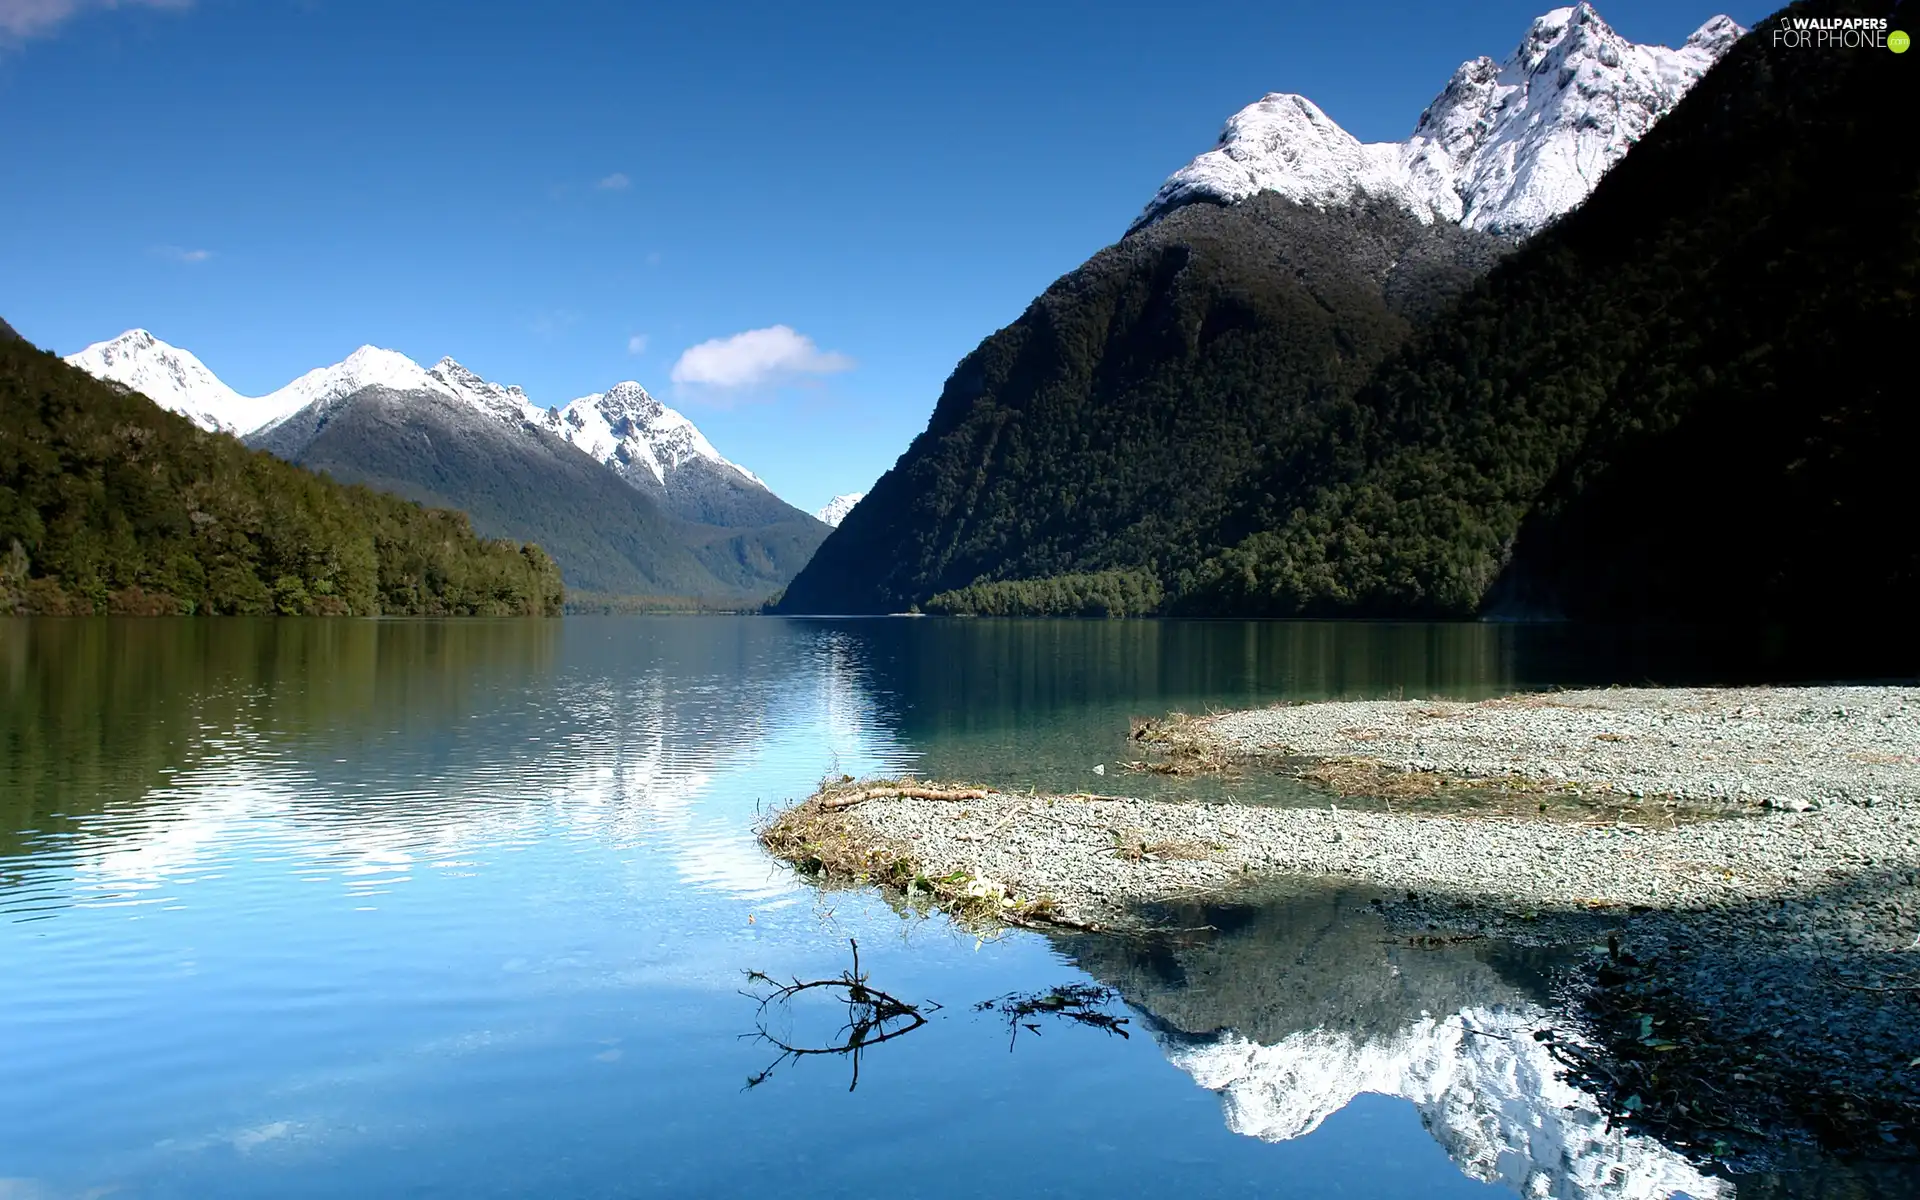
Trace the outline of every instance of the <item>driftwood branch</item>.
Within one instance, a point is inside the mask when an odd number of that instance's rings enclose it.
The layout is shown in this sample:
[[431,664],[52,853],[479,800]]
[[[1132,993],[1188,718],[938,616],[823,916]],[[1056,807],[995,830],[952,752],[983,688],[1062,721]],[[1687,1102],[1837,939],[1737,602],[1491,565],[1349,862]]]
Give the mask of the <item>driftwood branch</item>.
[[1125,1040],[1130,1036],[1126,1028],[1130,1018],[1112,1015],[1105,1009],[1119,994],[1108,987],[1076,983],[1030,993],[1013,993],[974,1005],[975,1012],[995,1011],[1007,1019],[1009,1028],[1009,1053],[1013,1049],[1020,1031],[1024,1029],[1036,1036],[1041,1033],[1040,1017],[1061,1018],[1076,1024],[1100,1029],[1111,1035],[1116,1034]]
[[[927,1024],[925,1012],[939,1009],[937,1004],[914,1005],[871,986],[859,963],[857,940],[849,938],[853,959],[852,966],[838,977],[780,984],[762,971],[747,971],[749,983],[765,987],[767,992],[742,992],[758,1002],[754,1031],[743,1036],[766,1042],[779,1052],[767,1068],[748,1076],[746,1085],[749,1089],[763,1083],[782,1064],[813,1056],[836,1055],[849,1057],[853,1069],[849,1091],[858,1086],[861,1055],[865,1050],[905,1035]],[[786,1006],[797,996],[816,990],[839,991],[846,1007],[846,1019],[837,1032],[838,1041],[818,1046],[798,1044],[771,1032],[768,1026],[768,1008]]]
[[828,812],[848,808],[870,800],[898,798],[937,801],[962,801],[986,799],[991,793],[982,789],[942,789],[908,785],[881,785],[858,790],[822,796],[819,801],[820,808]]

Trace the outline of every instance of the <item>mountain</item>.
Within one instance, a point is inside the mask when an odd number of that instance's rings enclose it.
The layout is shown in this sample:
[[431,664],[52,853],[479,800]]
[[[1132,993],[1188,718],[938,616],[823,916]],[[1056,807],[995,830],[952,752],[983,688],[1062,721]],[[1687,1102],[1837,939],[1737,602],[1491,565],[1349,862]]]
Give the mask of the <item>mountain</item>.
[[1395,201],[1424,221],[1446,220],[1493,233],[1525,236],[1581,202],[1604,173],[1620,160],[1746,30],[1724,15],[1709,20],[1678,49],[1631,43],[1609,27],[1585,2],[1541,15],[1503,63],[1483,56],[1462,65],[1403,142],[1362,144],[1302,95],[1273,93],[1231,117],[1216,145],[1170,177],[1144,209],[1136,229],[1187,203],[1233,204],[1265,191],[1316,207],[1347,204],[1362,196]]
[[0,320],[0,342],[17,341],[23,340],[17,332],[5,320]]
[[[755,599],[789,581],[827,534],[828,528],[778,499],[753,474],[721,457],[692,423],[630,383],[550,411],[532,402],[520,388],[487,381],[449,357],[429,369],[396,352],[365,345],[338,364],[315,369],[265,397],[241,397],[189,353],[138,329],[69,356],[72,364],[152,399],[211,431],[234,433],[283,457],[426,503],[461,508],[489,535],[532,538],[550,549],[576,588],[627,595],[687,595],[736,600]],[[640,494],[640,501],[607,486],[609,478]]]
[[448,615],[558,614],[563,596],[559,572],[539,547],[477,538],[466,517],[333,482],[242,446],[16,339],[0,339],[0,612],[173,614]]
[[[808,526],[808,515],[779,499],[755,474],[721,456],[690,419],[651,396],[640,384],[627,380],[603,392],[579,398],[542,416],[543,427],[567,440],[684,519],[702,524],[731,527],[749,527],[796,523]],[[827,531],[808,530],[817,545]]]
[[241,435],[281,417],[303,404],[297,394],[280,393],[258,398],[244,397],[223,383],[195,355],[158,339],[146,330],[136,328],[108,341],[95,343],[65,360],[92,375],[147,396],[162,407],[188,418],[203,429]]
[[1389,202],[1317,211],[1269,194],[1229,207],[1191,204],[1136,232],[1053,285],[1013,324],[984,341],[950,376],[927,428],[821,546],[781,599],[781,612],[896,612],[982,580],[1045,578],[1127,568],[1175,570],[1174,555],[1198,556],[1239,501],[1237,488],[1271,443],[1308,411],[1354,391],[1422,316],[1465,286],[1506,248],[1495,238],[1446,223],[1425,224]]
[[[1466,290],[1531,226],[1578,204],[1601,172],[1680,95],[1740,31],[1730,21],[1711,21],[1679,52],[1626,43],[1584,5],[1543,15],[1505,65],[1468,63],[1422,116],[1409,142],[1365,148],[1301,97],[1270,97],[1231,122],[1222,147],[1174,175],[1125,237],[1052,285],[1018,321],[988,338],[949,377],[928,426],[785,590],[781,611],[892,612],[942,596],[978,599],[990,611],[1029,611],[1028,598],[1081,596],[1090,580],[1176,604],[1191,587],[1220,584],[1214,556],[1275,521],[1269,477],[1280,447],[1294,447],[1358,390],[1411,332]],[[1066,578],[1077,585],[988,595],[997,582]],[[1311,476],[1316,464],[1295,458],[1288,465]]]
[[813,514],[815,519],[831,527],[837,528],[858,502],[865,496],[865,492],[854,492],[835,496],[824,506]]
[[[1367,386],[1268,451],[1240,526],[1256,530],[1204,570],[1185,602],[1199,612],[1555,615],[1577,619],[1802,620],[1843,611],[1855,618],[1902,618],[1920,581],[1920,534],[1914,525],[1906,456],[1920,429],[1899,347],[1920,341],[1920,160],[1884,151],[1904,137],[1912,94],[1911,63],[1883,51],[1776,51],[1770,35],[1778,14],[1740,44],[1608,175],[1583,207],[1537,236],[1386,363]],[[1920,21],[1920,4],[1796,4],[1791,16],[1890,15],[1894,29]]]
[[682,523],[598,462],[528,420],[502,421],[499,395],[474,386],[455,364],[442,363],[432,373],[396,353],[365,346],[340,364],[308,373],[289,387],[307,400],[301,408],[247,437],[248,444],[305,467],[427,504],[458,508],[486,535],[535,539],[554,556],[571,587],[591,592],[750,597],[780,586],[776,563],[742,562],[722,532]]

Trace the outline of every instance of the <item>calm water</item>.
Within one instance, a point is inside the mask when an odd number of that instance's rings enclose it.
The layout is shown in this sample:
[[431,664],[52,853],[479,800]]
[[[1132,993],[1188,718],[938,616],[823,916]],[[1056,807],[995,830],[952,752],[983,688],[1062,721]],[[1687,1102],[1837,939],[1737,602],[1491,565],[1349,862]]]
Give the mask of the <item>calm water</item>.
[[[1200,931],[1148,942],[1013,934],[984,943],[865,892],[817,892],[763,857],[749,831],[759,809],[804,795],[824,772],[901,771],[1039,788],[1113,788],[1130,716],[1328,696],[1478,696],[1553,684],[1845,677],[1912,668],[1788,643],[1582,634],[1540,627],[585,618],[557,622],[0,621],[0,1197],[852,1195],[1732,1196],[1657,1144],[1605,1129],[1519,1032],[1547,1019],[1549,962],[1513,949],[1407,950],[1382,939],[1360,894],[1310,890],[1176,916]],[[852,937],[875,986],[932,1010],[927,1024],[860,1056],[820,1055],[789,1062],[758,1038],[743,971],[818,978],[846,967]],[[1052,1016],[1017,1024],[977,1003],[1068,984],[1109,986],[1125,1037]],[[830,1041],[843,1013],[799,1002],[771,1010],[770,1030],[793,1044]],[[1817,1194],[1792,1179],[1739,1182],[1739,1195]],[[1250,803],[1298,799],[1275,783],[1238,785]],[[1124,781],[1208,798],[1207,783]]]

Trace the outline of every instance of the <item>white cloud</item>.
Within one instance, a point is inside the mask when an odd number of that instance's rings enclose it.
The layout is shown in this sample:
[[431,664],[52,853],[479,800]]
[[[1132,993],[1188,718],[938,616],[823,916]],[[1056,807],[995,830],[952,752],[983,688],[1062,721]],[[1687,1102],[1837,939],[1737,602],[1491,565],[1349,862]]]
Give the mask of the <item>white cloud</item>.
[[21,40],[35,36],[49,34],[60,25],[84,9],[101,8],[142,7],[179,10],[191,7],[194,0],[0,0],[0,36],[12,40]]
[[629,337],[627,345],[628,353],[632,355],[641,355],[645,353],[649,342],[649,336],[643,333]]
[[684,351],[669,374],[672,382],[726,389],[746,388],[781,382],[798,376],[836,373],[853,369],[854,361],[842,353],[820,350],[812,339],[782,324],[703,342]]
[[601,190],[625,190],[630,187],[631,181],[627,175],[621,172],[615,172],[597,181],[596,187]]
[[[179,263],[192,264],[202,263],[213,257],[212,251],[203,248],[193,249],[167,245],[154,247],[153,253],[162,258]],[[0,0],[1,4],[8,0]]]

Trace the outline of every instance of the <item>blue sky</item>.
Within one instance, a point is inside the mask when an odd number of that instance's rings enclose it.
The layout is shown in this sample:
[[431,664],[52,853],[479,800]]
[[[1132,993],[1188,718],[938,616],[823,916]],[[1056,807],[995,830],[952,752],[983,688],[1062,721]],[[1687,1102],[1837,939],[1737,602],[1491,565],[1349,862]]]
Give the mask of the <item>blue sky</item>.
[[[0,0],[0,109],[9,115],[0,196],[0,313],[30,339],[66,354],[138,324],[194,352],[238,391],[258,395],[371,341],[429,364],[444,354],[552,405],[632,377],[691,416],[720,448],[803,508],[869,485],[921,429],[953,364],[1057,277],[1118,237],[1164,177],[1210,145],[1228,115],[1270,90],[1304,92],[1362,140],[1401,138],[1460,61],[1482,53],[1504,58],[1546,3],[1216,3],[697,3],[434,3],[427,0]],[[1676,43],[1717,11],[1752,25],[1768,8],[1678,0],[1607,0],[1598,11],[1634,41]],[[703,342],[777,330],[681,356]]]

